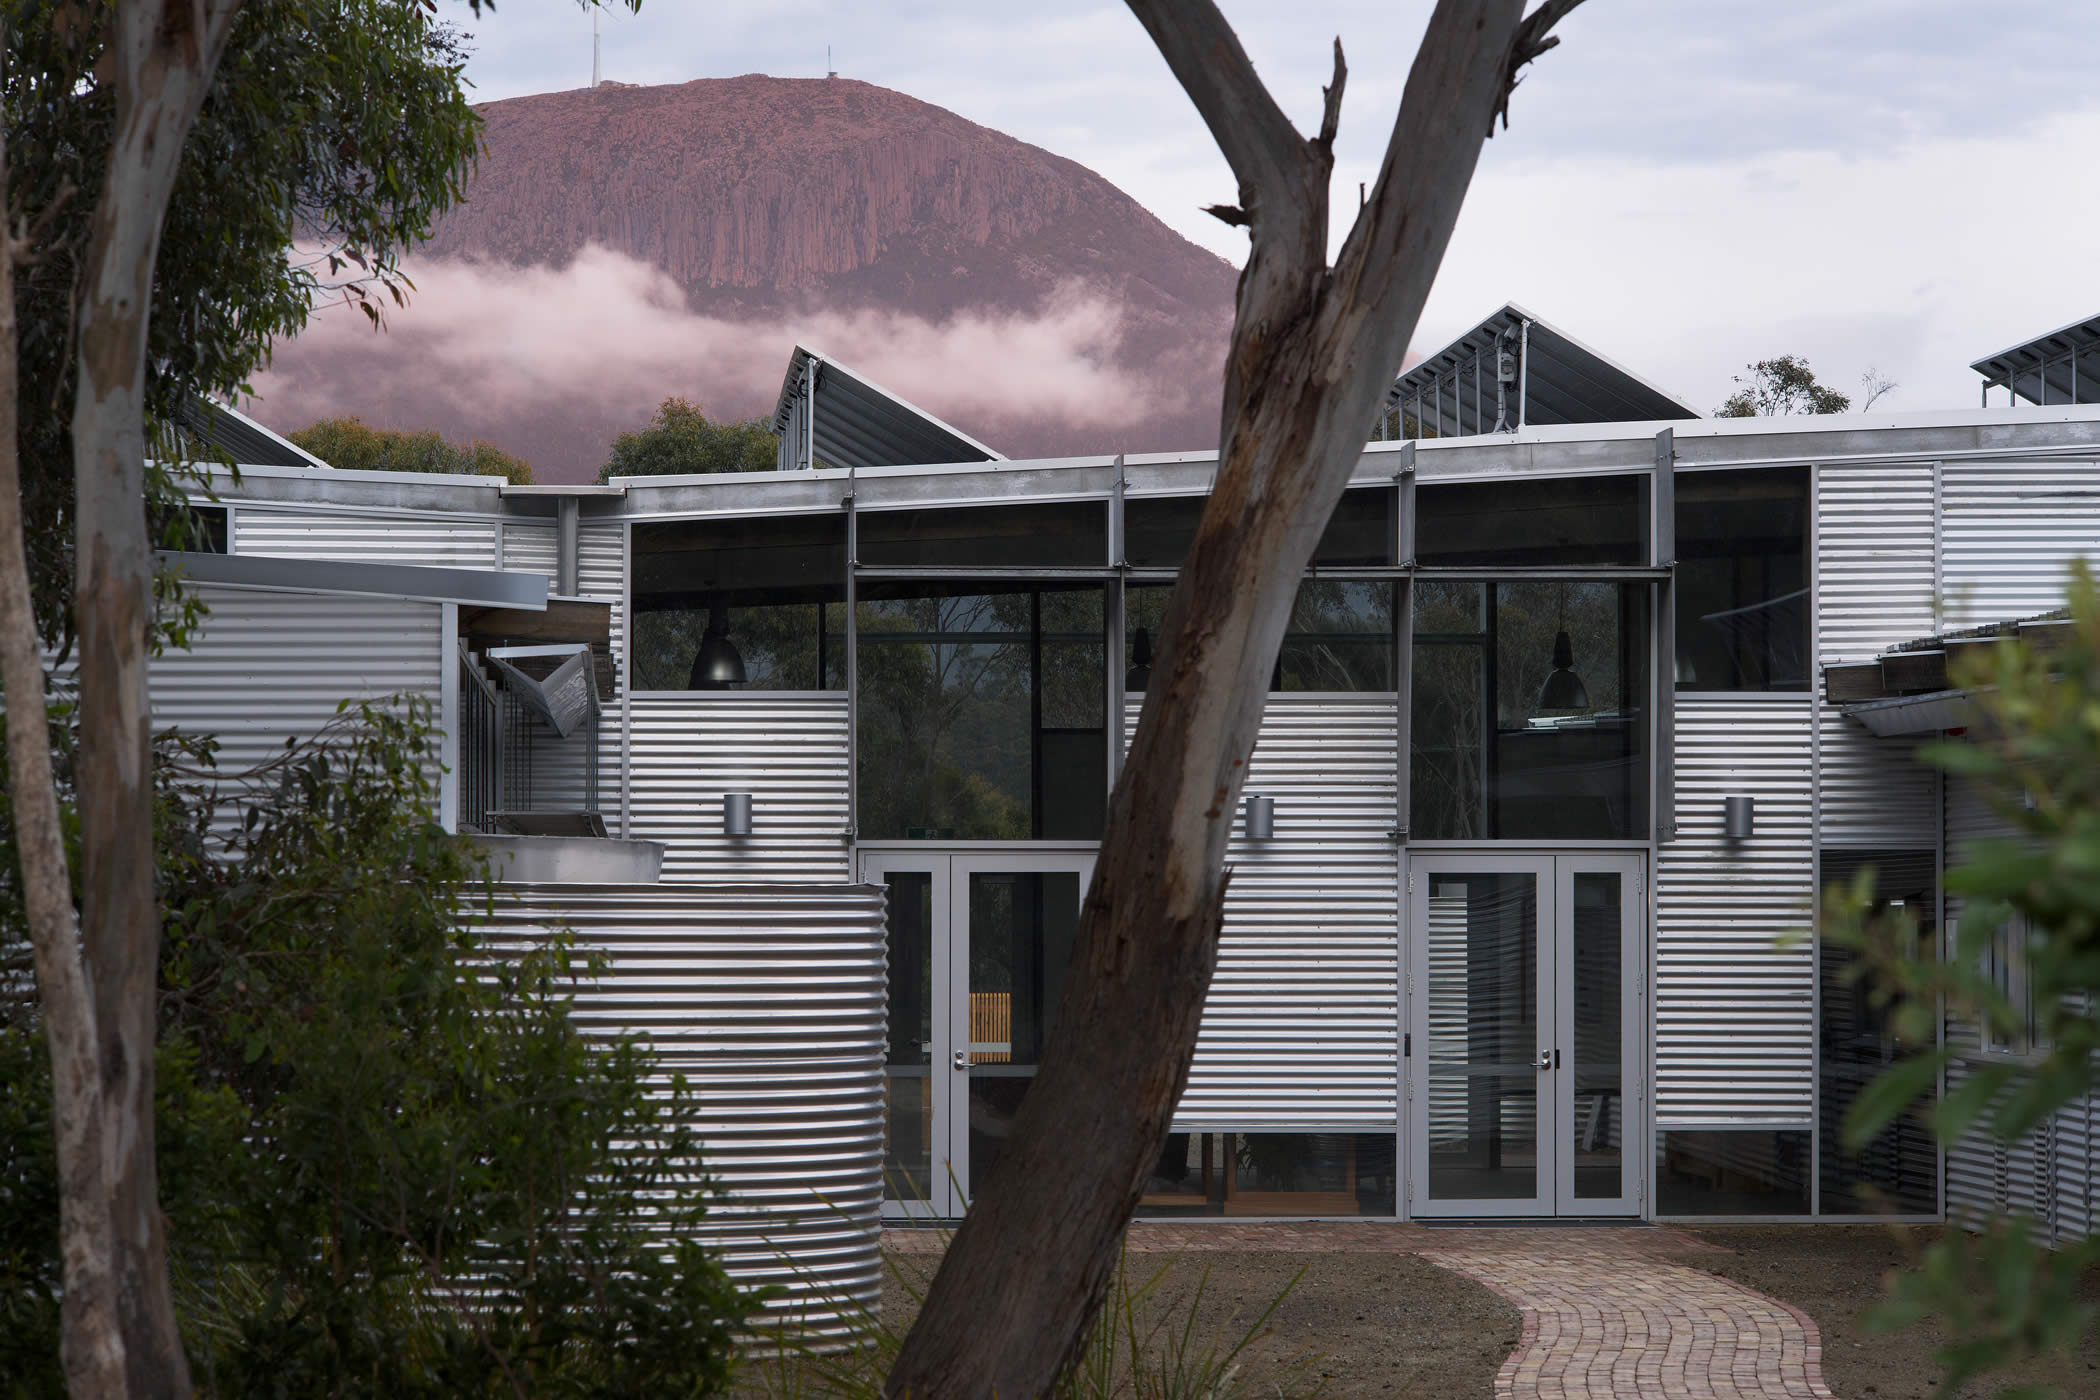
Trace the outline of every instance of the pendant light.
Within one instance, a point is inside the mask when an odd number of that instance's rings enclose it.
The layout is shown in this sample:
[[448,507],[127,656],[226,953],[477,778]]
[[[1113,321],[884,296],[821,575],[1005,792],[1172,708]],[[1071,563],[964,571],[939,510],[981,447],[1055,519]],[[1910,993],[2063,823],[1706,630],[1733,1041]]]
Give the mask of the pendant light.
[[1149,687],[1152,656],[1152,648],[1149,630],[1141,627],[1134,630],[1131,642],[1131,659],[1133,664],[1126,670],[1125,687],[1126,692],[1145,692]]
[[1559,625],[1552,651],[1552,670],[1542,686],[1536,708],[1540,713],[1588,711],[1590,702],[1583,680],[1574,672],[1571,637],[1565,627],[1565,582],[1559,586]]
[[697,690],[724,689],[743,684],[747,676],[744,660],[727,635],[726,606],[717,600],[711,607],[710,619],[689,677],[687,688]]

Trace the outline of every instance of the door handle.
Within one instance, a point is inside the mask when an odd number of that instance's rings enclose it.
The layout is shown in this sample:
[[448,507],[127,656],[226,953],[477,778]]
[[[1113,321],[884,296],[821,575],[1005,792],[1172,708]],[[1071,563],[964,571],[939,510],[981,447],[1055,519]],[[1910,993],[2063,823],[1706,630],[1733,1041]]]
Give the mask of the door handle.
[[1543,1071],[1553,1069],[1554,1057],[1553,1051],[1549,1049],[1540,1049],[1537,1056],[1537,1068]]
[[953,1052],[953,1068],[957,1070],[968,1070],[972,1065],[971,1051],[966,1050],[958,1050]]

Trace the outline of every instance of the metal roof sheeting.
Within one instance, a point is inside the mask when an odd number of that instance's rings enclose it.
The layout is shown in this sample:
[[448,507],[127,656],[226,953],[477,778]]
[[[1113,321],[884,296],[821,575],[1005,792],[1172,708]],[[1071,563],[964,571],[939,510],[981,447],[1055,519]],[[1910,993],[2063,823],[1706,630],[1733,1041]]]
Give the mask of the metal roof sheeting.
[[2035,338],[1972,362],[1971,368],[1985,377],[1986,387],[2004,386],[2017,396],[2038,404],[2100,403],[2100,317],[2080,319]]
[[214,455],[222,453],[238,466],[271,466],[329,470],[329,464],[226,404],[190,399],[176,413],[176,426],[183,436]]
[[[1695,409],[1512,302],[1445,347],[1429,355],[1401,375],[1388,395],[1388,405],[1396,409],[1412,402],[1418,393],[1424,397],[1424,436],[1468,436],[1493,430],[1494,352],[1505,336],[1515,350],[1520,342],[1526,363],[1521,374],[1523,426],[1695,419],[1703,416]],[[1475,409],[1473,383],[1460,372],[1482,356],[1485,402]],[[1443,384],[1442,406],[1431,408],[1439,397],[1439,380]]]
[[780,467],[789,470],[818,466],[856,469],[887,466],[930,465],[1006,460],[1003,455],[821,353],[799,345],[793,351],[770,426],[781,435]]

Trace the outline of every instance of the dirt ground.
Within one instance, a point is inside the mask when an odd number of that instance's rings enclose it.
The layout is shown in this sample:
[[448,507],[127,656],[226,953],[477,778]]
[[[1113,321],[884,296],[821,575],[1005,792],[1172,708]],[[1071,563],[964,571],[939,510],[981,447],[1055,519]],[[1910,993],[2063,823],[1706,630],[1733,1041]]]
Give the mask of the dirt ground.
[[[1227,1349],[1304,1268],[1304,1274],[1268,1321],[1266,1334],[1244,1351],[1241,1395],[1320,1395],[1331,1400],[1487,1400],[1496,1371],[1517,1344],[1521,1321],[1516,1307],[1469,1280],[1406,1254],[1233,1253],[1204,1251],[1178,1255],[1134,1253],[1127,1256],[1132,1290],[1164,1266],[1168,1273],[1138,1306],[1141,1336],[1149,1321],[1185,1320],[1199,1283],[1204,1291],[1198,1318],[1199,1352],[1206,1343]],[[907,1328],[916,1311],[912,1295],[932,1275],[936,1257],[899,1254],[884,1296],[884,1327]],[[1147,1350],[1157,1357],[1162,1338]]]
[[[1939,1328],[1927,1322],[1893,1334],[1868,1334],[1861,1325],[1862,1314],[1884,1295],[1884,1276],[1907,1263],[1906,1246],[1886,1227],[1817,1225],[1782,1227],[1702,1227],[1694,1233],[1733,1252],[1728,1255],[1687,1257],[1684,1262],[1749,1286],[1795,1306],[1815,1321],[1822,1336],[1825,1379],[1840,1400],[1923,1400],[1934,1395],[1941,1376],[1931,1354],[1943,1339]],[[2088,1333],[2078,1355],[1999,1373],[1958,1391],[1961,1400],[1984,1400],[2010,1384],[2047,1385],[2076,1400],[2100,1397],[2100,1332]],[[1921,1248],[1937,1236],[1937,1229],[1912,1230],[1910,1248]],[[2087,1280],[2086,1301],[2100,1301],[2100,1276]]]

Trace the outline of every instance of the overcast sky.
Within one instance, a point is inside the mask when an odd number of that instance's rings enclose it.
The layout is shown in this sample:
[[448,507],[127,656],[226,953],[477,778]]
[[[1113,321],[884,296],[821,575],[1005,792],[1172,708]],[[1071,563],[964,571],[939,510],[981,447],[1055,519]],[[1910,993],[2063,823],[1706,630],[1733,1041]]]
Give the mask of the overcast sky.
[[[2100,96],[2089,71],[2100,42],[2100,5],[1981,6],[1962,0],[1591,0],[1560,27],[1565,42],[1536,65],[1513,101],[1511,128],[1489,143],[1415,344],[1429,351],[1512,299],[1707,412],[1746,361],[1787,352],[1806,355],[1824,381],[1850,391],[1870,365],[1901,384],[1880,406],[1895,410],[1974,406],[1978,385],[1970,360],[2100,309],[2092,241],[2100,227]],[[604,77],[649,84],[748,74],[820,76],[828,43],[840,74],[897,89],[1090,166],[1186,236],[1238,262],[1245,237],[1198,212],[1233,195],[1229,171],[1147,37],[1122,5],[1056,0],[1024,5],[944,0],[647,0],[638,16],[615,4],[602,15]],[[1222,0],[1261,73],[1304,130],[1314,124],[1336,34],[1352,65],[1335,176],[1337,210],[1352,209],[1357,182],[1374,177],[1429,0]],[[572,0],[501,0],[473,29],[469,76],[483,100],[584,85],[591,71],[591,18]]]

